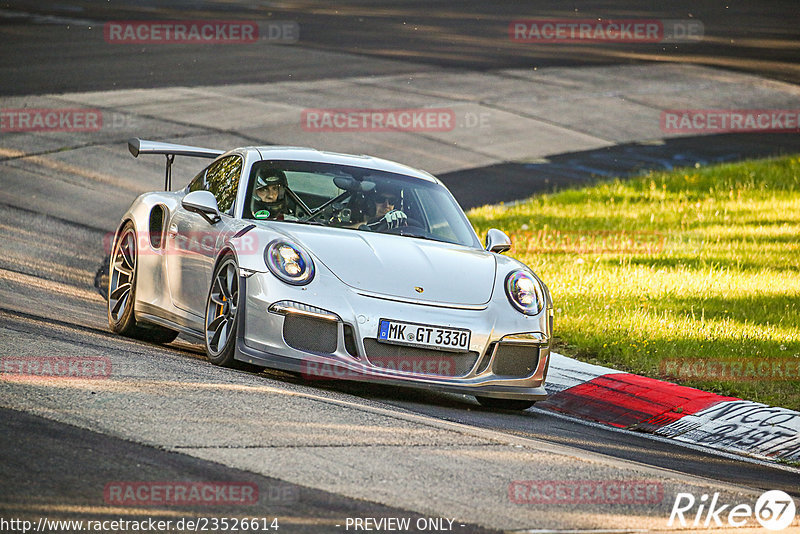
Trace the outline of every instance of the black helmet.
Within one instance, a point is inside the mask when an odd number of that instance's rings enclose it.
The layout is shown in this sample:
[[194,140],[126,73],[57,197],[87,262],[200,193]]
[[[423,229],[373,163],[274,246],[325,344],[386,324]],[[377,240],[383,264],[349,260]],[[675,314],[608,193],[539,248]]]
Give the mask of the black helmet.
[[384,201],[388,201],[396,207],[399,207],[403,199],[403,192],[401,187],[396,184],[384,182],[377,184],[375,188],[371,193],[371,199],[376,203],[380,203]]
[[285,188],[287,185],[287,181],[285,173],[281,169],[260,168],[257,172],[254,191],[267,186],[276,184],[281,185]]
[[[267,216],[270,216],[269,212],[281,212],[285,211],[286,203],[286,189],[288,185],[286,175],[281,169],[265,168],[258,169],[253,190],[254,194],[253,205],[253,213],[264,210],[268,211]],[[279,185],[280,187],[278,196],[275,202],[267,202],[263,201],[255,194],[258,190],[273,185]]]
[[387,200],[392,205],[392,209],[402,209],[403,205],[403,189],[397,184],[391,183],[384,180],[379,181],[375,180],[376,184],[374,188],[363,196],[366,204],[363,211],[367,218],[376,218],[377,206]]

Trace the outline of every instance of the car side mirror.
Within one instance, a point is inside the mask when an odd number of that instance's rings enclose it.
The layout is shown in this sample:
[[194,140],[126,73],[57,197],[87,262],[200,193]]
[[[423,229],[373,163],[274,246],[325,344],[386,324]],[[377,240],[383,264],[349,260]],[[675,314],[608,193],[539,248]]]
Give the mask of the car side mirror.
[[213,194],[208,191],[199,190],[187,194],[183,199],[181,203],[182,207],[187,211],[199,214],[211,224],[214,224],[221,219],[217,202]]
[[492,228],[487,232],[485,249],[490,252],[501,253],[508,251],[511,247],[511,241],[508,235],[497,229]]

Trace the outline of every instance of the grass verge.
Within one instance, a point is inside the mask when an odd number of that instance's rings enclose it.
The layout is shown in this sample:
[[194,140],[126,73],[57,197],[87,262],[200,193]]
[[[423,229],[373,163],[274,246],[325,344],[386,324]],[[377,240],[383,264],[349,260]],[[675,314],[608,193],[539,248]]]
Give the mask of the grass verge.
[[531,266],[550,288],[555,306],[555,350],[579,359],[719,393],[800,410],[800,156],[648,173],[638,177],[537,196],[516,204],[487,206],[472,210],[467,214],[480,235],[495,226],[509,234],[514,245],[509,254]]

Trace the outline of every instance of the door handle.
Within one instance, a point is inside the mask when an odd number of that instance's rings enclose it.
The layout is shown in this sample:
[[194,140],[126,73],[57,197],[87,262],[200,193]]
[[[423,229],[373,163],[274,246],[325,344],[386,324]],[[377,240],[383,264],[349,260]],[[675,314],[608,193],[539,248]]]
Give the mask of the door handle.
[[174,238],[177,235],[178,231],[178,226],[175,224],[170,224],[169,228],[167,233],[168,237]]

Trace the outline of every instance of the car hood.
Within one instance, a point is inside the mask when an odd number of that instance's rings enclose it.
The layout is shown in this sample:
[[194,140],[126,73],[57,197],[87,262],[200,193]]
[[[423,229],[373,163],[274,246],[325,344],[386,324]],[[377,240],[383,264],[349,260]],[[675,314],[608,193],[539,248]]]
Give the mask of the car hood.
[[397,298],[422,300],[447,304],[480,305],[488,303],[492,296],[496,269],[496,263],[493,253],[452,244],[401,236],[353,230],[294,225],[281,225],[284,234],[298,243],[329,269],[344,283],[357,290]]

